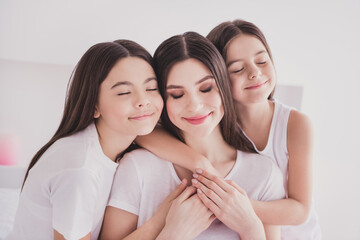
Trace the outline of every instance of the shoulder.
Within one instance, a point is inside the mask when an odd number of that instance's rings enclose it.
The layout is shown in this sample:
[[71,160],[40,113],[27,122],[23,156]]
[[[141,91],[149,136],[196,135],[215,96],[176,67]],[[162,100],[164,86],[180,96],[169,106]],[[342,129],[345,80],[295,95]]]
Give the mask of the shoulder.
[[142,149],[137,149],[125,154],[119,163],[119,169],[123,166],[127,166],[131,165],[135,166],[138,170],[141,169],[147,170],[161,166],[167,163],[167,162],[149,151],[141,148]]
[[80,134],[75,134],[68,137],[62,138],[58,140],[48,148],[41,158],[37,164],[44,166],[48,165],[54,170],[61,170],[77,168],[81,168],[87,166],[87,161],[92,159],[97,158],[96,150],[94,142],[94,139],[85,136]]
[[311,140],[313,133],[313,127],[310,118],[304,114],[296,110],[292,110],[290,113],[288,124],[287,132],[288,146],[289,148],[289,144],[292,145],[296,145],[304,141],[308,141]]

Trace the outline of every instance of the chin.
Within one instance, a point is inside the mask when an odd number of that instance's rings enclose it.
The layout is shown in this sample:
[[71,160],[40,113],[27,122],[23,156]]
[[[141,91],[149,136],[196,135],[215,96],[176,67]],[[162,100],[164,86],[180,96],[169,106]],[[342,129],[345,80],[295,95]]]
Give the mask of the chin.
[[151,126],[153,127],[141,128],[143,129],[138,129],[138,131],[136,135],[140,136],[150,134],[153,130],[155,126]]
[[190,137],[200,138],[204,138],[210,135],[211,133],[212,132],[208,129],[195,129],[197,130],[187,131],[183,131],[183,133],[184,133]]

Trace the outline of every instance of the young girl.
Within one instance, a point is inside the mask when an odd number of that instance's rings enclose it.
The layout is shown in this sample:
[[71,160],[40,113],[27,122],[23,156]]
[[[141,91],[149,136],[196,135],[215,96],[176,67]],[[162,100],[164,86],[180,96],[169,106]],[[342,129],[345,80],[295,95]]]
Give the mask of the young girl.
[[[154,56],[155,68],[159,81],[159,88],[166,106],[161,117],[163,126],[175,137],[200,154],[206,157],[220,174],[225,176],[225,180],[216,178],[209,189],[198,190],[197,194],[192,196],[188,195],[172,204],[158,239],[239,239],[265,239],[261,223],[253,210],[247,195],[251,198],[264,201],[279,199],[284,197],[285,193],[282,183],[281,173],[276,165],[269,158],[253,153],[237,150],[236,147],[244,150],[251,149],[251,145],[245,148],[247,141],[243,138],[236,124],[236,117],[233,106],[227,70],[223,59],[211,42],[197,33],[190,32],[166,39],[157,49]],[[163,160],[142,148],[126,154],[120,163],[115,176],[108,207],[106,211],[102,235],[104,239],[121,239],[139,227],[152,216],[167,194],[180,183],[180,179],[192,179],[192,172],[180,166]],[[267,239],[279,239],[280,232],[278,227],[265,225]],[[200,183],[193,179],[193,184],[199,187]],[[145,235],[143,239],[152,239]]]
[[[276,81],[276,76],[271,53],[265,37],[259,28],[252,23],[241,20],[236,20],[232,22],[224,22],[213,29],[207,37],[217,48],[225,60],[230,75],[233,96],[239,123],[246,136],[252,141],[253,145],[258,153],[270,157],[283,172],[283,183],[287,192],[287,198],[282,200],[266,202],[252,200],[253,207],[264,224],[287,225],[299,225],[297,226],[282,226],[282,239],[321,239],[321,234],[317,218],[312,206],[311,196],[312,192],[312,129],[309,119],[303,114],[277,101],[272,99]],[[161,135],[162,145],[157,146],[158,142],[151,140],[156,136],[149,136],[149,138],[138,138],[136,142],[161,156],[194,171],[195,167],[205,167],[209,172],[216,173],[206,161],[189,148],[177,143],[163,132],[159,131],[153,135]],[[185,151],[187,158],[176,158]],[[168,144],[171,148],[171,155],[166,151]],[[211,174],[204,177],[211,178]]]
[[[133,141],[136,136],[150,133],[159,119],[163,106],[163,102],[158,91],[157,82],[152,66],[152,59],[149,53],[139,45],[131,41],[123,40],[112,42],[107,42],[94,45],[86,52],[77,65],[67,96],[63,118],[57,131],[51,140],[43,147],[39,151],[32,160],[26,174],[13,230],[6,239],[47,239],[98,239],[99,232],[103,221],[103,217],[120,153],[124,152]],[[167,200],[169,201],[176,197],[185,187],[179,187]]]

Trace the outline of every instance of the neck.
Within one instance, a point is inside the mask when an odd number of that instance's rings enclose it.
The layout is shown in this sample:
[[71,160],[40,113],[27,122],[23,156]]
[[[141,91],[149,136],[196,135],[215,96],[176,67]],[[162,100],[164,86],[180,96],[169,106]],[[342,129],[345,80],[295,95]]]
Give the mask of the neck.
[[205,137],[198,137],[188,134],[184,134],[185,143],[197,152],[207,158],[214,165],[222,163],[227,161],[236,159],[236,149],[235,149],[223,140],[219,124],[212,133]]
[[254,127],[259,127],[265,125],[269,125],[269,123],[271,123],[273,115],[274,109],[274,103],[268,100],[258,103],[253,103],[247,104],[235,103],[237,116],[240,122],[241,127],[246,133],[246,129],[249,129]]
[[125,136],[114,131],[106,126],[100,122],[96,124],[96,126],[99,138],[99,141],[104,154],[113,161],[115,161],[118,154],[122,153],[128,146],[132,143],[136,136]]

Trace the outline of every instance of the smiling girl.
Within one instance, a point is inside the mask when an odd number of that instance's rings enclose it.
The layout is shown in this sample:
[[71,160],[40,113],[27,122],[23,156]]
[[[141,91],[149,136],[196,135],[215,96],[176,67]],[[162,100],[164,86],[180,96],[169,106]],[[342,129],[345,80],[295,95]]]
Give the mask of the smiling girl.
[[55,134],[49,142],[39,150],[30,163],[24,182],[13,230],[7,238],[16,240],[27,239],[45,240],[54,239],[98,239],[99,232],[103,221],[103,215],[110,191],[119,156],[128,148],[136,136],[150,133],[159,119],[163,105],[161,97],[158,91],[157,80],[152,67],[152,59],[149,53],[139,45],[131,41],[125,40],[119,40],[114,42],[99,43],[91,47],[83,56],[76,67],[67,95],[63,117],[59,127]]
[[[284,186],[287,193],[287,199],[268,202],[252,200],[253,207],[264,224],[287,225],[282,227],[282,239],[321,239],[321,233],[317,216],[312,205],[312,153],[313,141],[311,124],[307,116],[300,112],[273,99],[276,82],[276,74],[270,49],[263,34],[259,28],[250,22],[239,20],[231,22],[224,22],[213,29],[207,37],[217,48],[224,58],[230,77],[233,100],[235,105],[238,121],[244,133],[259,154],[270,157],[282,172]],[[184,144],[170,137],[165,131],[159,129],[148,136],[136,138],[137,143],[165,159],[173,162],[193,171],[197,168],[206,169],[209,174],[203,177],[210,179],[216,175],[223,176],[203,157]]]
[[[214,178],[211,185],[201,183],[195,179],[191,181],[198,189],[197,194],[191,195],[196,191],[194,187],[190,187],[190,193],[172,204],[157,239],[240,239],[265,239],[264,230],[250,203],[249,198],[265,201],[283,198],[285,194],[280,171],[269,158],[244,150],[246,144],[250,144],[242,135],[236,123],[227,70],[223,59],[211,42],[197,33],[189,32],[166,39],[157,49],[154,56],[155,68],[159,81],[159,88],[165,103],[165,107],[161,116],[162,124],[176,139],[206,158],[225,179]],[[115,176],[111,194],[104,221],[104,239],[121,239],[134,231],[150,218],[163,200],[180,182],[184,178],[190,181],[193,177],[193,173],[177,164],[172,164],[143,149],[139,149],[126,154],[120,163]],[[280,232],[277,226],[264,225],[267,239],[280,239]],[[111,224],[112,235],[106,233],[110,228]],[[142,239],[152,239],[146,235]]]

